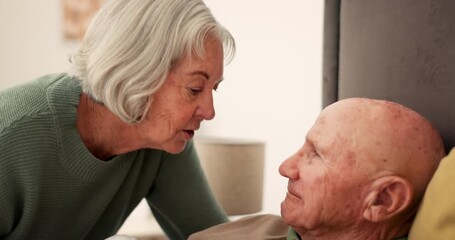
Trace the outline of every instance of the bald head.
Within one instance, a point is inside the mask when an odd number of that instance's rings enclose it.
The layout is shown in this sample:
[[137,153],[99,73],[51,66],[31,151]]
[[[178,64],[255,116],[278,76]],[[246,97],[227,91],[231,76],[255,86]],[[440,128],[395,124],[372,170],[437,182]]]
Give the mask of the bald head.
[[[412,110],[399,104],[387,101],[362,98],[350,98],[335,103],[323,110],[315,125],[316,127],[321,123],[327,127],[334,127],[333,131],[345,139],[345,149],[349,149],[356,154],[356,164],[372,172],[372,176],[383,174],[390,172],[407,178],[414,186],[416,196],[420,197],[442,158],[445,154],[442,140],[439,134],[429,121],[419,114]],[[323,124],[332,120],[334,124]]]
[[279,170],[281,175],[289,179],[287,195],[281,205],[281,214],[284,222],[293,227],[303,239],[380,239],[392,239],[406,235],[420,200],[426,187],[444,154],[444,148],[440,135],[428,120],[410,109],[398,104],[386,101],[361,98],[352,98],[336,102],[323,110],[306,136],[304,146],[282,163]]
[[[445,153],[442,141],[438,133],[428,120],[410,109],[398,104],[386,101],[361,98],[352,98],[336,102],[323,110],[306,136],[304,146],[282,163],[279,170],[281,174],[289,179],[287,195],[281,205],[281,212],[283,220],[295,229],[303,239],[317,236],[320,239],[392,239],[407,233],[413,216],[425,189],[434,172]],[[380,235],[387,232],[387,236]]]

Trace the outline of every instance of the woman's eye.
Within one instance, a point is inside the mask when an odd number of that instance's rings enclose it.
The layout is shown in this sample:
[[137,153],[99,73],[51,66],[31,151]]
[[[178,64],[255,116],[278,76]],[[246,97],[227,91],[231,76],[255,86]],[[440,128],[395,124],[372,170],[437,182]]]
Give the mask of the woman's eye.
[[190,94],[195,95],[200,94],[198,93],[202,92],[202,89],[198,88],[189,88],[189,90]]
[[213,88],[214,91],[217,91],[219,86],[219,84],[216,84]]

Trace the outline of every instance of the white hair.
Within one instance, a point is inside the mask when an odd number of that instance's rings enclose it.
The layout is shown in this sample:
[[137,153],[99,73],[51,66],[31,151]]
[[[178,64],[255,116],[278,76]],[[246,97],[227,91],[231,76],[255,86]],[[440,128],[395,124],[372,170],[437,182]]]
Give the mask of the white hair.
[[225,55],[225,60],[230,61],[235,53],[235,41],[229,32],[219,24],[202,0],[112,0],[103,7],[94,18],[89,27],[78,51],[72,55],[70,60],[72,64],[70,74],[80,81],[83,91],[96,101],[103,104],[115,114],[126,122],[133,123],[142,120],[149,108],[153,94],[161,87],[167,77],[168,73],[177,62],[184,57],[194,52],[201,58],[204,54],[204,45],[208,37],[213,37],[223,43]]

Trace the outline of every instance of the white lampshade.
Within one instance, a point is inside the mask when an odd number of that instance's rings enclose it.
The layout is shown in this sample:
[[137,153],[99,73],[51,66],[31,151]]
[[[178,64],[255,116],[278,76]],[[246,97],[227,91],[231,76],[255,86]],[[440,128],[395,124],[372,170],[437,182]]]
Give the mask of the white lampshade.
[[265,143],[256,141],[230,139],[210,138],[197,138],[194,142],[204,171],[207,177],[210,186],[216,198],[228,215],[240,215],[254,213],[262,210],[263,188],[265,147]]

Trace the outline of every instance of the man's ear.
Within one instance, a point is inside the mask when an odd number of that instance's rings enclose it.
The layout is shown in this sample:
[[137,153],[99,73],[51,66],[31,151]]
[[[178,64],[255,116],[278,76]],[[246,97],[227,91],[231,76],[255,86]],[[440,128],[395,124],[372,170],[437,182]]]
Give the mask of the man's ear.
[[410,182],[402,177],[394,176],[386,176],[373,181],[372,188],[364,200],[364,208],[363,215],[366,220],[373,222],[380,222],[388,219],[398,214],[411,205],[413,196],[413,188]]

